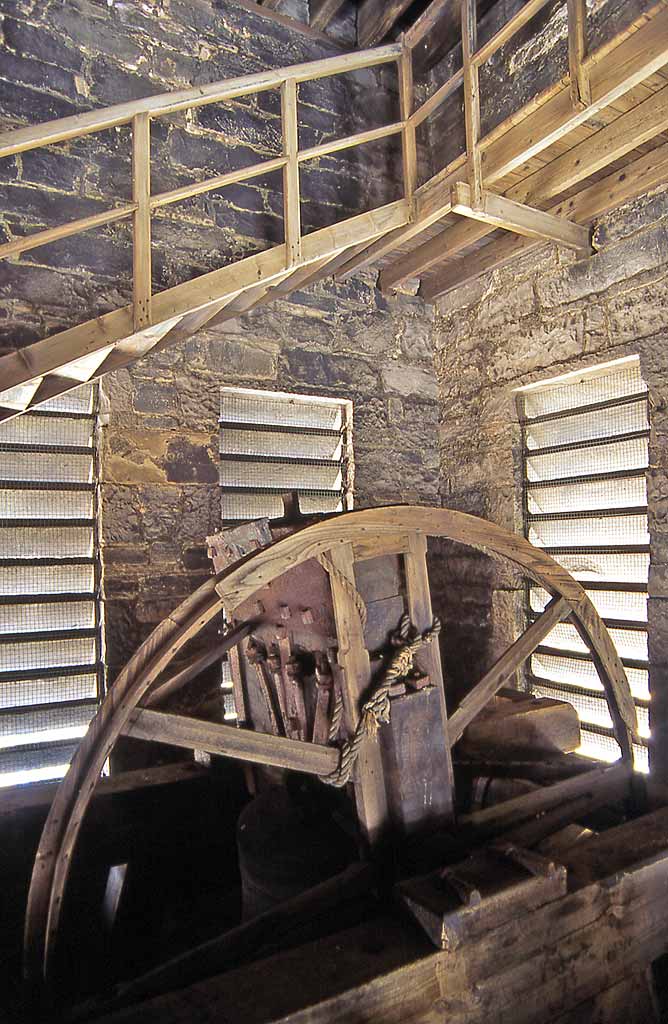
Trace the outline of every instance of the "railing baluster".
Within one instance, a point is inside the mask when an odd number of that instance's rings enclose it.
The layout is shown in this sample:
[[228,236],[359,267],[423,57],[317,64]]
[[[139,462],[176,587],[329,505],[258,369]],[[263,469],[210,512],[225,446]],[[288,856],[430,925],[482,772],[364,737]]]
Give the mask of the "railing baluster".
[[404,188],[404,197],[410,204],[412,221],[415,211],[414,195],[417,185],[417,165],[416,132],[415,124],[410,120],[413,110],[414,93],[413,78],[413,63],[412,50],[405,44],[398,62],[400,110],[400,116],[404,124],[402,131],[402,153]]
[[591,89],[588,74],[583,64],[587,51],[586,26],[586,0],[567,0],[570,85],[571,100],[574,109],[584,109],[591,104]]
[[151,235],[150,182],[150,116],[146,113],[140,113],[134,116],[132,124],[132,169],[133,201],[137,204],[133,224],[133,307],[134,327],[137,332],[151,324]]
[[283,82],[281,89],[281,98],[283,153],[287,160],[283,173],[284,209],[284,227],[286,250],[286,266],[293,266],[301,260],[300,180],[298,156],[298,132],[297,85],[295,79],[289,78]]
[[474,209],[482,206],[483,183],[481,157],[479,146],[480,132],[480,100],[478,66],[472,59],[477,47],[477,9],[476,0],[462,0],[461,12],[462,53],[463,59],[465,123],[469,181]]

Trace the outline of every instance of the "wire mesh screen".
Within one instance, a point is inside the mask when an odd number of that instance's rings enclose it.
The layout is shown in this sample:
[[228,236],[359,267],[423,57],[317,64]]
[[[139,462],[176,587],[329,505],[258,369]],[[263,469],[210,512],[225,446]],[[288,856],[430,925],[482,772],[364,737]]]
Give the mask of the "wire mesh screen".
[[[567,377],[521,393],[519,400],[523,437],[525,508],[525,533],[532,543],[546,550],[581,582],[606,625],[624,665],[636,705],[641,743],[634,746],[635,767],[648,771],[649,697],[647,634],[647,586],[649,566],[646,472],[648,465],[649,412],[647,391],[637,360],[624,360],[599,372]],[[534,694],[571,701],[583,725],[581,753],[604,760],[614,760],[620,755],[596,666],[575,628],[564,622],[553,629],[530,660],[530,680]],[[528,613],[533,619],[543,611],[550,595],[537,586],[528,589]]]
[[87,384],[0,426],[0,787],[62,776],[96,709],[102,689],[100,570],[98,558],[95,426],[96,422],[94,388]]
[[298,491],[302,512],[309,514],[340,511],[352,507],[352,477],[351,416],[350,403],[339,400],[275,392],[262,392],[246,389],[224,388],[221,393],[220,474],[223,522],[232,523],[261,517],[278,518],[283,514],[282,494],[288,491]]

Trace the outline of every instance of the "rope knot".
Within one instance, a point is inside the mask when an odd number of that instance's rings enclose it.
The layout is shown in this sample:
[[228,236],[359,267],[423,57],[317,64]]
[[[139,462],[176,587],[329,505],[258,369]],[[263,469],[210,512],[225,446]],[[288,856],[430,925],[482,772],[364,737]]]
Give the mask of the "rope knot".
[[326,784],[341,788],[350,780],[362,743],[366,737],[375,738],[381,725],[389,723],[391,708],[389,693],[391,686],[399,680],[404,678],[412,671],[414,655],[420,647],[433,641],[441,631],[440,619],[434,617],[431,627],[421,633],[412,625],[408,616],[404,613],[397,629],[391,634],[390,641],[394,651],[380,679],[362,706],[360,716],[353,736],[341,746],[339,765],[334,771],[319,778]]

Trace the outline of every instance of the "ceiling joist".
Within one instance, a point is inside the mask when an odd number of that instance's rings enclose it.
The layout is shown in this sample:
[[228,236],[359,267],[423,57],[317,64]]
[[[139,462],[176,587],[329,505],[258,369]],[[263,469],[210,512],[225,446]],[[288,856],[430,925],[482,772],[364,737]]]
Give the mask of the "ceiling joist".
[[527,237],[553,241],[588,256],[591,252],[590,235],[588,228],[529,206],[515,202],[486,190],[482,194],[479,207],[475,203],[471,188],[465,183],[459,182],[453,185],[451,192],[452,212],[485,223],[494,229],[501,228]]
[[[552,207],[550,212],[557,216],[564,216],[587,223],[599,217],[623,203],[645,193],[668,179],[668,143],[586,188],[575,196]],[[505,265],[518,256],[540,246],[533,239],[512,235],[489,244],[471,258],[457,259],[446,266],[439,272],[423,280],[419,293],[428,303],[467,282]]]

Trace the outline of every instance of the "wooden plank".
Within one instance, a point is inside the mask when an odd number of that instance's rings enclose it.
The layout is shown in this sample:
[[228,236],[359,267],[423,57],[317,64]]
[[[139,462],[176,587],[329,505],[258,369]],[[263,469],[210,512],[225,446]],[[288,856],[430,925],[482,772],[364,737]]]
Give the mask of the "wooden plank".
[[[540,168],[506,191],[507,198],[523,203],[531,202],[540,204],[561,193],[668,129],[668,88],[659,91],[599,131]],[[495,228],[473,225],[458,224],[425,242],[381,271],[380,284],[383,291],[387,291],[406,279],[421,275],[432,267],[471,245],[491,232]]]
[[361,132],[302,150],[298,153],[298,159],[300,163],[308,160],[317,159],[323,156],[377,140],[395,135],[403,131],[405,127],[403,120],[398,122]]
[[323,775],[334,770],[338,766],[339,754],[337,749],[255,732],[230,726],[149,709],[137,708],[131,712],[122,730],[123,735],[133,738],[163,743],[189,749],[200,749],[210,753],[259,764],[268,765],[316,775]]
[[583,109],[591,103],[591,91],[588,74],[584,66],[587,51],[587,42],[586,23],[587,19],[586,0],[567,0],[569,65],[570,87],[571,101],[574,109]]
[[357,32],[358,46],[370,47],[378,44],[384,39],[404,12],[410,7],[413,0],[362,0],[357,13]]
[[309,6],[310,14],[310,23],[311,27],[321,30],[325,29],[336,15],[346,0],[310,0]]
[[[370,658],[364,643],[364,634],[359,614],[349,591],[337,576],[341,574],[355,586],[353,551],[351,545],[343,543],[335,546],[328,553],[337,572],[329,576],[337,635],[339,639],[338,661],[343,673],[342,692],[347,735],[353,735],[359,719],[361,699],[368,689],[371,681]],[[388,821],[388,809],[380,747],[377,741],[367,739],[361,748],[354,772],[354,789],[359,824],[368,842],[372,845],[380,840]]]
[[461,28],[462,44],[465,128],[468,177],[472,204],[477,209],[481,208],[483,199],[483,178],[479,143],[481,130],[478,68],[471,58],[477,47],[477,0],[461,0]]
[[452,189],[452,212],[478,220],[497,228],[501,228],[528,237],[550,240],[585,254],[591,253],[590,232],[588,228],[563,219],[487,191],[483,193],[480,209],[475,207],[475,201],[469,186],[462,182],[457,182]]
[[280,87],[288,77],[298,82],[303,82],[380,65],[394,61],[400,56],[402,48],[400,44],[391,43],[384,46],[345,54],[203,85],[193,88],[164,93],[28,127],[0,133],[0,158],[31,149],[78,137],[130,122],[137,113],[145,113],[155,117]]
[[666,86],[597,132],[522,180],[519,184],[507,192],[509,198],[522,202],[534,202],[538,200],[548,200],[571,188],[588,177],[628,154],[668,128],[668,86]]
[[126,218],[133,214],[137,208],[135,203],[128,203],[110,210],[75,220],[63,225],[18,238],[0,245],[0,259],[19,254],[60,239]]
[[552,809],[559,805],[590,794],[604,794],[606,801],[622,800],[629,795],[632,769],[628,762],[621,761],[610,766],[599,766],[581,775],[545,787],[541,787],[499,804],[460,817],[462,827],[470,826],[479,835],[495,834],[518,825],[523,821]]
[[246,181],[258,176],[282,169],[286,166],[286,158],[283,156],[238,169],[178,188],[153,195],[150,201],[151,208],[154,209],[242,181]]
[[150,119],[147,113],[139,113],[133,118],[132,129],[132,175],[133,201],[136,207],[133,217],[133,322],[135,331],[139,331],[150,324],[152,320],[151,291],[152,262],[151,255],[150,165]]
[[[430,738],[431,765],[430,778],[419,780],[422,796],[424,816],[432,818],[433,823],[452,821],[454,814],[454,781],[450,749],[451,745],[445,695],[445,690],[439,644],[438,638],[417,652],[415,663],[429,678],[434,687],[437,710],[434,719],[434,734]],[[431,627],[433,618],[427,561],[427,538],[423,533],[411,532],[408,536],[408,549],[403,557],[407,595],[407,611],[414,626],[421,632]]]
[[410,202],[413,211],[413,198],[417,183],[417,153],[415,124],[411,121],[414,98],[414,89],[412,59],[412,51],[405,47],[398,65],[400,114],[403,123],[402,140],[402,161],[404,188],[404,198]]
[[[651,188],[664,182],[668,176],[668,143],[588,187],[573,197],[552,207],[550,211],[556,215],[567,215],[575,220],[590,221],[630,199],[643,194]],[[533,240],[522,237],[510,237],[488,245],[474,257],[459,261],[447,267],[433,278],[423,280],[419,294],[428,302],[433,302],[440,296],[479,276],[505,265],[518,255],[539,247]]]
[[498,691],[510,678],[554,627],[570,613],[570,606],[563,597],[552,601],[541,615],[508,649],[464,698],[450,719],[449,724],[450,741],[454,745],[461,737],[468,725]]
[[283,171],[283,190],[284,226],[286,253],[286,267],[292,267],[301,260],[301,223],[298,155],[298,129],[297,84],[295,80],[287,79],[281,87],[281,107],[283,154],[287,161]]

